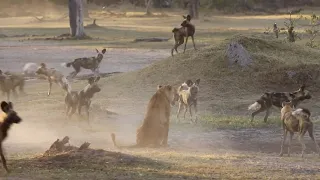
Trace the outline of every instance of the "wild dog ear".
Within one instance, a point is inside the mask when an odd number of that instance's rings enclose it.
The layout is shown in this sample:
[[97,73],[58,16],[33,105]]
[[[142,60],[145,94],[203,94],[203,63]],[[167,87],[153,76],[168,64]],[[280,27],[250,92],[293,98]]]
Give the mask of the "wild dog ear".
[[103,49],[101,52],[103,53],[101,54],[105,54],[106,50],[107,49]]
[[13,103],[12,102],[8,102],[8,105],[9,109],[13,109]]
[[188,21],[191,21],[191,16],[188,14],[186,18]]
[[42,68],[46,68],[46,64],[45,63],[41,63],[40,66]]
[[98,76],[97,78],[96,76],[95,82],[98,82],[100,80],[100,76]]
[[166,85],[166,88],[170,91],[172,91],[172,86],[170,85]]
[[98,49],[95,49],[97,53],[100,53]]
[[301,91],[304,91],[306,86],[305,85],[304,83],[300,88]]
[[186,19],[187,19],[187,16],[183,15],[183,18]]
[[88,77],[88,83],[90,84],[94,83],[95,79],[94,77],[90,77],[89,79]]
[[163,87],[161,86],[163,85],[158,85],[157,88],[157,90]]
[[289,93],[289,96],[293,98],[295,97],[294,93]]
[[1,103],[1,108],[3,112],[7,113],[9,111],[10,107],[10,106],[7,102],[3,101]]
[[191,81],[190,79],[186,81],[185,84],[187,84],[188,88],[189,87],[193,85],[192,79]]
[[195,83],[197,86],[199,85],[200,81],[200,79],[197,79]]

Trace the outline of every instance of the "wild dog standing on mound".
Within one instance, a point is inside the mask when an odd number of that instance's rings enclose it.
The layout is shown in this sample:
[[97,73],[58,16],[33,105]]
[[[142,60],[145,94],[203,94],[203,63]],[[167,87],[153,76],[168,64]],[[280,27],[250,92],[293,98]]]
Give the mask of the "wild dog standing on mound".
[[200,79],[197,79],[195,83],[194,83],[190,80],[188,80],[184,83],[178,88],[179,102],[179,106],[177,114],[177,117],[179,120],[180,123],[179,115],[181,111],[181,107],[183,106],[185,110],[184,114],[184,118],[185,120],[185,116],[188,109],[191,117],[191,121],[193,124],[192,117],[192,112],[191,107],[193,106],[195,111],[195,115],[196,117],[194,122],[196,123],[197,121],[197,103],[198,105],[197,96],[198,96]]
[[318,145],[314,137],[313,128],[313,124],[310,119],[310,115],[311,115],[310,111],[307,109],[299,108],[295,110],[293,110],[293,103],[291,102],[283,102],[282,105],[281,114],[281,118],[283,126],[284,137],[281,145],[281,149],[280,156],[284,155],[283,154],[283,147],[286,140],[287,134],[289,131],[290,135],[288,145],[288,156],[290,156],[290,150],[292,138],[295,132],[298,132],[299,136],[299,140],[301,144],[302,148],[302,152],[301,156],[303,157],[304,156],[304,152],[306,148],[303,138],[306,132],[308,131],[310,137],[314,143],[316,147],[317,151],[320,157],[320,150]]
[[45,76],[49,83],[49,87],[47,95],[49,96],[51,93],[52,83],[55,82],[55,83],[60,85],[61,88],[67,92],[71,92],[71,86],[69,82],[62,73],[52,68],[49,69],[47,68],[45,63],[41,63],[40,66],[36,72],[36,74]]
[[159,86],[157,91],[152,97],[148,105],[146,114],[142,124],[137,130],[136,135],[136,144],[132,146],[118,146],[115,139],[115,135],[113,132],[111,135],[112,140],[115,146],[119,148],[147,147],[152,147],[167,146],[169,127],[171,109],[171,105],[174,105],[175,101],[175,97],[176,91],[172,86],[168,85],[164,86]]
[[13,123],[20,123],[22,120],[13,109],[12,103],[10,102],[1,101],[1,108],[4,114],[1,116],[0,123],[0,154],[3,165],[6,171],[9,172],[8,168],[7,167],[6,160],[3,153],[2,144],[8,135],[8,132],[10,128]]
[[7,99],[9,102],[10,98],[10,92],[12,91],[15,97],[16,96],[18,95],[16,91],[16,87],[19,87],[20,94],[25,94],[24,90],[25,80],[23,76],[19,74],[16,74],[8,72],[4,73],[0,70],[0,82],[1,90],[5,96],[6,93],[7,95]]
[[73,78],[80,72],[81,68],[81,67],[85,69],[90,69],[95,75],[98,74],[99,74],[99,66],[101,62],[106,51],[106,49],[103,49],[101,52],[101,54],[96,48],[96,52],[98,53],[96,57],[88,57],[78,58],[71,62],[67,63],[66,62],[66,67],[70,67],[71,66],[73,67],[75,71],[69,74],[71,75],[68,75],[72,78]]
[[273,30],[273,31],[275,34],[276,38],[280,37],[279,36],[280,29],[278,28],[276,23],[274,23]]
[[299,90],[292,92],[274,92],[264,93],[255,103],[251,104],[248,108],[248,110],[252,110],[256,111],[252,113],[251,117],[251,121],[253,121],[255,115],[259,114],[261,112],[266,111],[266,114],[264,118],[264,122],[266,122],[268,117],[270,113],[270,108],[273,106],[280,108],[282,107],[282,102],[291,101],[293,102],[293,106],[295,107],[299,104],[306,99],[311,99],[311,95],[310,95],[309,91],[305,90],[305,85],[302,85]]
[[[84,89],[79,92],[75,91],[68,92],[65,98],[66,109],[66,113],[69,118],[75,113],[76,109],[78,109],[78,113],[80,116],[82,107],[85,106],[86,114],[86,119],[89,120],[89,109],[91,104],[91,100],[94,94],[101,91],[101,90],[98,84],[97,83],[100,79],[100,77],[94,78],[95,77],[90,77],[88,80],[88,84]],[[69,112],[71,108],[71,112],[69,114]]]
[[173,56],[173,51],[175,50],[177,54],[178,52],[177,48],[184,43],[184,38],[186,37],[185,45],[184,48],[184,52],[185,52],[187,43],[189,36],[193,39],[192,40],[195,51],[196,49],[194,41],[195,27],[190,21],[191,21],[191,17],[189,14],[184,21],[183,21],[181,25],[183,27],[178,28],[174,28],[172,31],[174,37],[175,43],[171,51],[171,55]]

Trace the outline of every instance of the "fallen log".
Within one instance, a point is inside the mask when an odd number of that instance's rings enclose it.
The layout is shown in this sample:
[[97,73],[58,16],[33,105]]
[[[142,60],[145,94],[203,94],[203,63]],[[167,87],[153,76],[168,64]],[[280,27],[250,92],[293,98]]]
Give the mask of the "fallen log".
[[152,37],[150,38],[137,38],[132,42],[164,42],[169,40],[170,39],[172,38],[163,38],[159,37],[161,38],[157,37]]

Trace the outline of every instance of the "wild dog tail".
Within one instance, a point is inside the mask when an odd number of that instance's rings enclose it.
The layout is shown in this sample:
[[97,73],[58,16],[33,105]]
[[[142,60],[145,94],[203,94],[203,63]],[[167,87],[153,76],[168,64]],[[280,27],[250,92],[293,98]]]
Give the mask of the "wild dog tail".
[[114,133],[111,133],[111,138],[113,143],[115,147],[120,148],[136,148],[140,147],[136,144],[137,145],[125,146],[118,146],[116,142],[116,138]]
[[173,33],[179,30],[178,28],[174,28],[172,31],[172,33]]
[[311,115],[310,111],[307,109],[303,108],[299,108],[294,111],[292,113],[293,116],[298,116],[303,117],[307,119],[309,119]]
[[66,67],[70,67],[71,66],[73,62],[68,62],[70,63],[62,63],[61,66]]
[[252,104],[248,107],[248,110],[257,110],[261,108],[261,104],[258,102],[256,102]]

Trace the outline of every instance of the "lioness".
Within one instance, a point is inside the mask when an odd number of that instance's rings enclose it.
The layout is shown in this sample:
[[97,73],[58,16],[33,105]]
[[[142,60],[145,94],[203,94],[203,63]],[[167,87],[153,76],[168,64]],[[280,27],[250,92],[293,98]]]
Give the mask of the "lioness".
[[115,134],[111,132],[111,136],[114,146],[120,148],[127,147],[125,148],[140,147],[153,147],[166,146],[168,139],[169,125],[171,109],[171,104],[174,105],[176,98],[176,91],[170,84],[165,86],[158,86],[158,90],[156,92],[152,97],[147,107],[147,112],[143,121],[142,125],[137,129],[136,136],[136,144],[131,146],[118,146],[115,139]]

